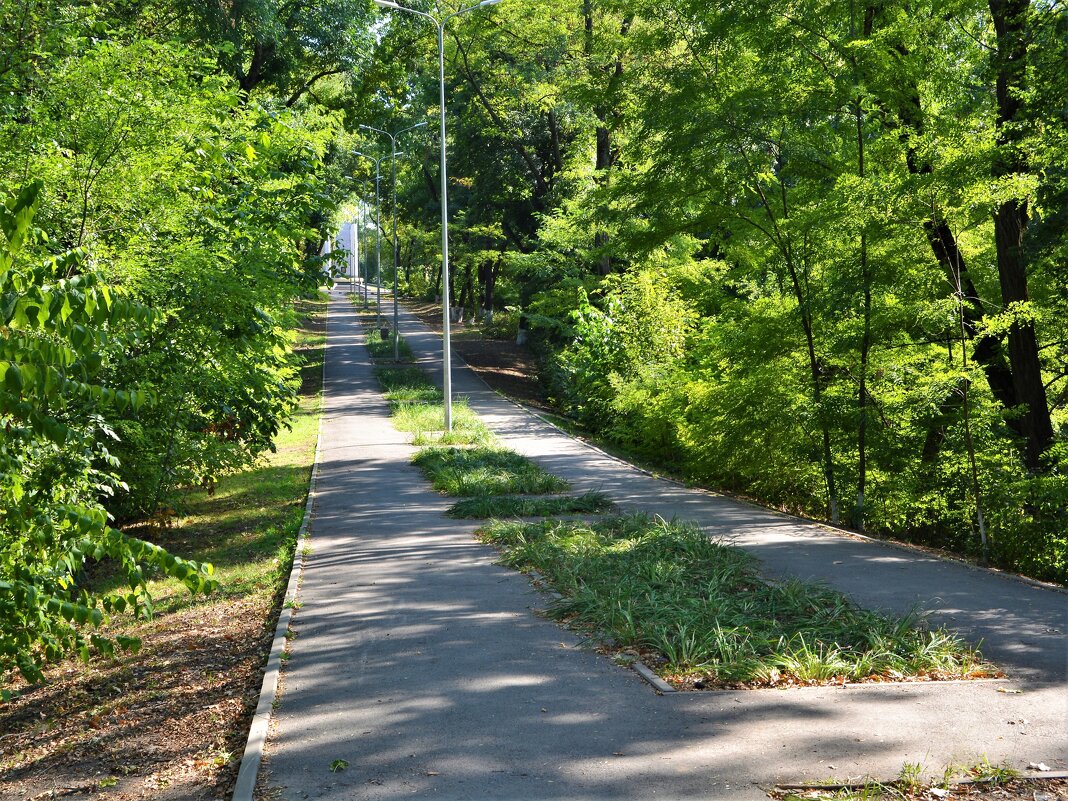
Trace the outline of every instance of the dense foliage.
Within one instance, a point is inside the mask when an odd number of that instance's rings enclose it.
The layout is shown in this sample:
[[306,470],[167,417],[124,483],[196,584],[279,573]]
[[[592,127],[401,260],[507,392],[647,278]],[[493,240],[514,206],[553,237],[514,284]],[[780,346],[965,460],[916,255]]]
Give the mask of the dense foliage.
[[[558,406],[592,430],[695,479],[810,515],[974,554],[1042,577],[1068,579],[1068,272],[1068,172],[1068,11],[1059,0],[846,3],[623,0],[505,4],[452,21],[447,39],[452,220],[452,295],[468,317],[496,308],[498,331],[522,317],[545,360],[545,377]],[[432,27],[394,11],[375,52],[383,65],[410,60],[418,76],[412,90],[377,75],[356,97],[383,99],[374,124],[399,127],[437,107]],[[402,165],[400,263],[412,291],[434,296],[441,285],[433,245],[436,204],[434,152],[416,150],[416,160]]]
[[[1068,14],[1061,0],[883,0],[869,4],[716,0],[513,0],[451,20],[445,37],[452,211],[452,296],[468,317],[495,310],[492,330],[512,335],[521,325],[544,358],[546,382],[559,407],[593,430],[695,479],[812,515],[976,554],[1039,576],[1068,579],[1068,70]],[[32,680],[43,661],[66,650],[114,647],[86,632],[111,608],[148,608],[143,579],[157,569],[185,576],[194,590],[210,586],[207,570],[120,535],[112,525],[166,511],[177,490],[251,463],[271,442],[293,404],[292,301],[319,283],[323,242],[340,221],[367,214],[375,194],[371,156],[388,153],[384,138],[359,131],[361,123],[397,132],[438,111],[435,30],[416,16],[378,12],[368,0],[303,3],[244,0],[229,3],[11,0],[0,5],[0,199],[4,204],[0,302],[0,671],[17,665]],[[385,240],[382,263],[413,293],[439,295],[437,142],[418,130],[403,137],[396,196],[384,179],[378,225],[399,231],[398,255]],[[116,564],[131,592],[94,596],[83,567],[99,559]]]
[[160,573],[178,577],[194,592],[212,589],[211,567],[186,561],[116,529],[125,520],[168,515],[178,489],[197,483],[211,488],[218,475],[251,464],[271,443],[294,405],[298,376],[290,345],[294,299],[316,289],[326,267],[319,255],[331,214],[346,190],[332,172],[343,127],[337,114],[307,99],[318,80],[352,69],[361,55],[367,9],[344,3],[297,11],[269,2],[232,4],[225,12],[196,5],[15,1],[0,6],[0,217],[0,335],[0,673],[17,667],[28,681],[38,680],[43,663],[71,651],[111,653],[116,646],[98,628],[111,611],[150,612],[147,580]]

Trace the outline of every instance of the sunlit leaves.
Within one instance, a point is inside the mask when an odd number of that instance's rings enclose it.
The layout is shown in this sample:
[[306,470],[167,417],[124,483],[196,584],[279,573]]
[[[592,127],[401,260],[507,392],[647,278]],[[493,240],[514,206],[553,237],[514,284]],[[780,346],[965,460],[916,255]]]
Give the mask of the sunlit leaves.
[[[114,484],[96,465],[114,463],[94,434],[107,432],[98,413],[110,410],[135,414],[152,399],[141,389],[118,389],[98,383],[99,356],[124,329],[151,326],[154,316],[148,309],[109,290],[92,272],[69,278],[56,278],[57,266],[76,267],[85,255],[76,252],[35,267],[21,252],[33,233],[31,225],[43,187],[38,181],[4,204],[0,296],[16,298],[5,304],[0,345],[0,672],[16,667],[29,682],[41,679],[41,664],[69,652],[113,654],[116,643],[126,650],[137,646],[128,638],[114,641],[88,629],[99,628],[109,612],[150,609],[145,589],[146,568],[180,579],[193,593],[213,589],[210,567],[185,561],[154,545],[127,536],[110,527],[97,498]],[[78,580],[88,562],[107,559],[122,567],[130,591],[96,595],[78,587]]]

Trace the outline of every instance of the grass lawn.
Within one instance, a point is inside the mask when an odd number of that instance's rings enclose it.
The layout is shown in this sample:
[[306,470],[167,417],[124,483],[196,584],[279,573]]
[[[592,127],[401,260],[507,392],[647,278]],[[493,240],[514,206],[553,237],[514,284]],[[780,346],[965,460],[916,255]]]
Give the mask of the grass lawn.
[[760,577],[756,559],[740,549],[712,542],[697,526],[638,514],[594,523],[554,520],[538,522],[493,521],[479,531],[480,538],[502,549],[501,563],[518,570],[537,570],[562,597],[552,603],[549,613],[603,641],[623,660],[640,658],[669,680],[685,688],[711,686],[764,686],[855,681],[968,678],[994,674],[976,650],[945,630],[928,630],[916,616],[892,617],[861,609],[838,591],[797,581],[769,582]]
[[[386,338],[382,337],[380,329],[370,328],[367,334],[366,344],[372,358],[378,361],[392,361],[394,356],[394,340],[398,338],[397,347],[400,362],[414,362],[414,356],[411,348],[402,336],[392,333]],[[363,319],[367,325],[367,315]]]
[[128,532],[162,545],[177,555],[213,563],[221,589],[208,597],[192,597],[173,579],[149,583],[158,607],[155,618],[145,621],[115,616],[108,631],[141,637],[144,646],[137,654],[123,654],[114,659],[95,658],[87,664],[71,659],[47,670],[48,682],[37,687],[14,686],[22,695],[0,709],[0,798],[36,798],[58,786],[80,794],[101,793],[116,801],[155,796],[221,798],[230,794],[259,687],[306,499],[318,428],[325,327],[325,299],[302,303],[305,322],[294,347],[303,360],[299,407],[276,441],[277,453],[267,453],[259,466],[221,479],[212,495],[200,490],[185,491],[176,505],[181,515],[165,526],[145,524],[124,527]]
[[450,517],[481,519],[523,517],[549,517],[559,515],[588,514],[599,514],[610,510],[615,506],[605,494],[596,492],[589,492],[578,496],[485,496],[469,498],[459,501],[450,508],[447,513]]
[[465,398],[454,398],[452,406],[452,431],[444,431],[444,395],[420,368],[412,366],[400,367],[379,366],[375,368],[375,373],[385,392],[391,411],[394,425],[398,430],[413,434],[413,444],[418,446],[433,445],[464,445],[487,444],[493,441],[491,432],[468,406]]
[[469,448],[428,447],[421,450],[412,461],[422,469],[435,489],[445,494],[462,497],[523,494],[547,494],[567,491],[568,483],[546,472],[529,460],[512,451],[496,446],[481,446]]

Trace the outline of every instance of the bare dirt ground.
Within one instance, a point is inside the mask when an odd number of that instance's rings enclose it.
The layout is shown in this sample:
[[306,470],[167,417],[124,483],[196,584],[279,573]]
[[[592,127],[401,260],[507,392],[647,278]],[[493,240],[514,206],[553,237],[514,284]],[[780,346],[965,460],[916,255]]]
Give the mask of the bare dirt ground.
[[99,660],[87,665],[69,661],[49,671],[47,684],[30,691],[0,710],[0,797],[7,799],[44,799],[87,795],[117,801],[146,798],[197,801],[225,798],[236,775],[236,768],[259,687],[261,654],[270,644],[270,632],[263,625],[271,610],[260,603],[239,601],[194,606],[138,627],[145,644],[140,653],[109,661]]

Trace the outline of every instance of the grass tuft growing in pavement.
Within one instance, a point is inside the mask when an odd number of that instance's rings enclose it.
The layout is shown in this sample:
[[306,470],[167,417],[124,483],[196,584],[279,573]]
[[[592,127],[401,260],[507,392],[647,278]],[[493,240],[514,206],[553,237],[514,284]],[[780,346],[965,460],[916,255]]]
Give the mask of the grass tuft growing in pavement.
[[579,496],[491,496],[467,498],[456,503],[446,513],[453,518],[473,518],[544,517],[571,514],[597,514],[611,510],[614,505],[605,494],[597,492],[589,492]]
[[759,576],[756,559],[739,549],[713,542],[695,525],[637,514],[590,524],[576,521],[548,520],[534,523],[495,521],[480,529],[478,536],[502,549],[501,563],[519,570],[538,570],[562,597],[551,605],[550,614],[649,662],[665,676],[685,686],[775,685],[873,680],[897,680],[910,677],[949,678],[989,675],[993,669],[984,663],[980,653],[943,629],[927,630],[918,616],[892,617],[860,609],[843,594],[821,586],[794,581],[770,584]]
[[428,447],[419,452],[412,461],[425,472],[435,489],[449,495],[464,497],[522,494],[546,494],[565,491],[569,488],[566,482],[546,472],[529,460],[510,450],[493,446],[481,446],[472,448]]
[[448,432],[444,431],[444,415],[443,394],[419,367],[404,367],[376,367],[375,373],[386,394],[386,398],[390,406],[394,425],[398,430],[413,433],[413,444],[418,446],[433,445],[464,445],[487,444],[492,441],[492,434],[468,406],[463,398],[455,398],[453,402],[453,430]]

